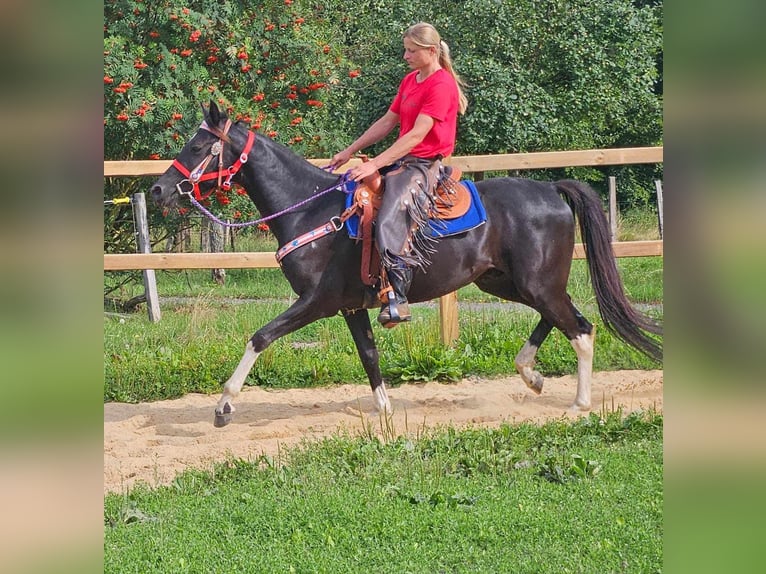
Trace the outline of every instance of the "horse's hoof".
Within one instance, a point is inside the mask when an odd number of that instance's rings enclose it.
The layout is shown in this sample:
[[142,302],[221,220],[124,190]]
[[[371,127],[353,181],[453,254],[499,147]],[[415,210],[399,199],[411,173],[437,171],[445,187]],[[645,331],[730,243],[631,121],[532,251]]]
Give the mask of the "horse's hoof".
[[544,379],[542,375],[535,371],[532,375],[531,380],[527,381],[526,379],[525,382],[530,390],[539,395],[541,394],[543,389]]
[[590,411],[591,407],[589,404],[584,406],[576,403],[573,403],[568,410],[571,414],[586,413]]
[[217,408],[215,411],[214,426],[218,428],[223,427],[227,425],[232,421],[233,413],[233,409],[229,402],[226,402],[223,407],[221,413]]
[[227,425],[231,422],[233,417],[233,413],[223,413],[223,414],[216,412],[214,420],[214,426],[218,428],[223,427]]

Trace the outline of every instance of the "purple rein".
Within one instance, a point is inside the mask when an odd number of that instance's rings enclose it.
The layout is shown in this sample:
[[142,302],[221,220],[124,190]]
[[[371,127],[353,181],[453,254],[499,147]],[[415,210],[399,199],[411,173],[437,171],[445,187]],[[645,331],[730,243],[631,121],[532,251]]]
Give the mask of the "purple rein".
[[[315,194],[285,209],[266,217],[261,218],[253,221],[236,223],[232,223],[222,220],[212,213],[190,194],[188,196],[190,201],[201,213],[214,222],[225,227],[234,228],[242,228],[260,224],[271,220],[297,209],[310,202],[326,194],[336,190],[340,190],[347,194],[355,192],[356,186],[356,182],[348,179],[349,172],[345,172],[341,177],[340,181],[333,186]],[[321,169],[327,170],[330,166]]]

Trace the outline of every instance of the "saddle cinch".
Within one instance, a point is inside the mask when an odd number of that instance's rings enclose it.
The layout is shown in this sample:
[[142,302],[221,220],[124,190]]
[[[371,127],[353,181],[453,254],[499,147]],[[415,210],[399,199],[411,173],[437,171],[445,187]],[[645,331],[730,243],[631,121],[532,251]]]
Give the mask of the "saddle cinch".
[[[459,181],[462,171],[451,166],[444,166],[429,210],[433,223],[431,227],[432,234],[437,237],[463,232],[486,222],[486,216],[472,181]],[[375,247],[373,226],[384,194],[384,183],[381,173],[377,172],[362,181],[348,198],[346,209],[340,219],[346,223],[351,238],[362,242],[361,279],[365,285],[374,286],[379,282],[381,272],[380,257]]]

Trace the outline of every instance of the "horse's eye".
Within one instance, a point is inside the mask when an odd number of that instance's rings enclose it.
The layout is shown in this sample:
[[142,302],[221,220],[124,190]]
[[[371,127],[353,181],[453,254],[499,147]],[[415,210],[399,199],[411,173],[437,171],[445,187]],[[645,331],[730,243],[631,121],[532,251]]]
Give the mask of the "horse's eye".
[[201,144],[194,144],[196,145],[192,145],[191,150],[195,153],[202,151],[203,147]]

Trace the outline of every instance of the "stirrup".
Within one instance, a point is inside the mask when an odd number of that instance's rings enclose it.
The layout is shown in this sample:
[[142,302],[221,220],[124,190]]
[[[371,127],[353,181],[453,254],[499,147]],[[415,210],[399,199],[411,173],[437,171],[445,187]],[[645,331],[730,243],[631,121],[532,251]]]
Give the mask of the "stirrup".
[[377,319],[380,324],[386,328],[392,328],[401,323],[411,321],[411,315],[408,303],[406,299],[400,302],[396,302],[396,297],[392,289],[389,293],[389,302],[383,305]]

